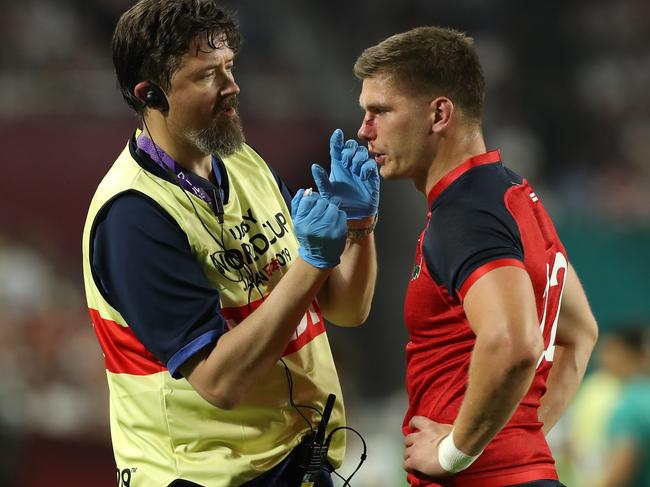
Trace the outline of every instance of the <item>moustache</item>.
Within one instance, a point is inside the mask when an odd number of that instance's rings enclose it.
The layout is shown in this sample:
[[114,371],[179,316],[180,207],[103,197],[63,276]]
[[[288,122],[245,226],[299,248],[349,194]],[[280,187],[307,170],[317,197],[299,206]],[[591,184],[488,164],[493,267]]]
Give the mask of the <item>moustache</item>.
[[239,98],[235,95],[233,95],[224,99],[217,105],[215,110],[216,114],[227,110],[231,108],[235,109],[237,112],[239,105]]

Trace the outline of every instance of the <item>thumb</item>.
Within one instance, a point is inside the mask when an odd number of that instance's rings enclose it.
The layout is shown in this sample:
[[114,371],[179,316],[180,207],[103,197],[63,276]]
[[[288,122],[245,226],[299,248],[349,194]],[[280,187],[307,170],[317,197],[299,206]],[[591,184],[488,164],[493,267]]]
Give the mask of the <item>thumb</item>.
[[321,166],[317,164],[313,164],[311,170],[312,168],[312,173],[315,183],[320,194],[327,197],[331,194],[331,183],[327,171]]
[[410,420],[409,425],[413,430],[421,430],[425,428],[430,422],[428,418],[420,416],[415,416]]
[[293,198],[291,202],[291,213],[293,219],[296,215],[299,204],[301,200],[304,195],[304,189],[300,188],[296,193]]

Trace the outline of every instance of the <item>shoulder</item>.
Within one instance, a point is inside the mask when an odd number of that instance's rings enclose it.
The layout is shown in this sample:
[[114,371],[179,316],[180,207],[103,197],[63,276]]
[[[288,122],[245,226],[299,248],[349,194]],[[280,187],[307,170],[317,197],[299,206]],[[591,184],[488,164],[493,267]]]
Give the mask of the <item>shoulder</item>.
[[475,168],[465,174],[443,192],[430,209],[430,218],[429,225],[425,233],[426,250],[436,251],[447,245],[461,243],[469,237],[486,237],[494,233],[499,234],[506,233],[505,238],[516,237],[516,224],[505,203],[505,195],[511,187],[521,184],[521,178],[500,164],[492,164]]
[[467,276],[474,270],[484,264],[496,259],[513,258],[523,261],[523,248],[517,223],[506,207],[505,196],[511,187],[521,184],[522,178],[500,164],[490,164],[474,168],[463,175],[445,190],[433,203],[430,209],[430,219],[422,241],[422,252],[430,274],[439,282],[446,285],[452,295],[458,290]]
[[473,168],[465,173],[444,190],[438,199],[434,203],[434,207],[439,207],[445,209],[459,205],[466,208],[479,207],[486,205],[502,205],[507,191],[511,188],[522,184],[523,178],[500,163],[494,163]]
[[176,221],[152,198],[140,192],[131,190],[118,194],[114,197],[105,203],[98,215],[97,220],[97,224],[124,230],[131,229],[141,231],[145,229],[162,225],[169,228],[173,227],[181,231]]
[[190,252],[187,236],[176,221],[161,206],[148,196],[134,191],[130,191],[118,195],[106,203],[97,216],[91,235],[91,262],[94,266],[111,262],[124,262],[131,266],[137,259],[168,252],[172,247],[183,253]]
[[614,436],[633,436],[643,434],[650,434],[650,418],[647,413],[647,407],[650,400],[650,382],[646,381],[642,383],[637,383],[625,386],[616,407],[614,408],[610,422],[610,433]]

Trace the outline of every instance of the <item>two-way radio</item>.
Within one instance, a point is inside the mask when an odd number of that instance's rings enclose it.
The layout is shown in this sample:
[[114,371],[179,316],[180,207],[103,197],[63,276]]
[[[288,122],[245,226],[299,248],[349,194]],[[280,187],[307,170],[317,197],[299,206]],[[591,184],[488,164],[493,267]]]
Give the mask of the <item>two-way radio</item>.
[[330,442],[326,442],[325,435],[326,429],[333,407],[336,397],[334,394],[329,394],[325,407],[323,411],[321,420],[311,445],[309,456],[301,462],[300,469],[305,472],[302,476],[300,487],[314,487],[318,477],[321,473],[322,467],[327,458],[327,454]]

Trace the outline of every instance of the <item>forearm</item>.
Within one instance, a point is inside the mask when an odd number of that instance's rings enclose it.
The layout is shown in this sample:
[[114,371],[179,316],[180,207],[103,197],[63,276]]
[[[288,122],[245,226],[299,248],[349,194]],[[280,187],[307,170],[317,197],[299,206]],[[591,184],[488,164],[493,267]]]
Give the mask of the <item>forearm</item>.
[[561,346],[557,345],[552,367],[546,383],[547,389],[541,400],[539,411],[539,419],[543,424],[543,431],[546,435],[557,422],[564,412],[573,398],[583,378],[591,352],[591,347],[581,346]]
[[509,343],[499,343],[492,340],[483,340],[478,336],[474,349],[469,370],[469,384],[457,418],[454,424],[454,440],[459,449],[470,456],[479,454],[508,421],[530,387],[534,375],[536,363],[533,353],[522,353]]
[[583,377],[598,336],[598,328],[581,285],[573,268],[569,266],[565,287],[564,297],[561,306],[556,338],[556,348],[551,371],[547,380],[547,391],[541,400],[541,405],[539,411],[539,418],[543,423],[543,430],[546,435],[562,415],[574,395]]
[[627,442],[623,442],[615,445],[609,452],[608,465],[603,479],[597,487],[618,487],[632,484],[630,484],[643,460],[643,455],[634,444]]
[[280,358],[303,315],[332,270],[315,268],[299,258],[266,299],[263,304],[244,320],[231,330],[221,336],[215,347],[197,363],[192,364],[193,368],[188,379],[195,389],[207,400],[218,407],[227,408],[234,406],[254,384],[259,383]]
[[318,302],[325,317],[331,322],[340,326],[354,326],[362,324],[368,317],[374,292],[377,273],[377,263],[374,236],[371,234],[360,239],[354,240],[348,240],[345,250],[341,257],[341,263],[335,268],[318,295]]

